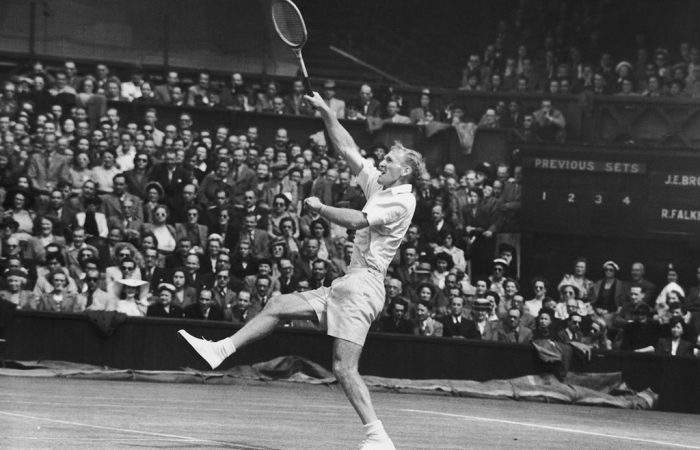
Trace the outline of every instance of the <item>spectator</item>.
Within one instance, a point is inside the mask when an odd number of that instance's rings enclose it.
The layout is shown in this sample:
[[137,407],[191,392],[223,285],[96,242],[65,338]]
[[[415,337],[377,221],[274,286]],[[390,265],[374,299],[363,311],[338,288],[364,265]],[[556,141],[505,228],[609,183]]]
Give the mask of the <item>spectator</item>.
[[674,317],[669,321],[670,329],[670,338],[660,338],[655,346],[656,352],[673,356],[692,356],[692,347],[690,343],[682,339],[683,334],[687,326],[682,317]]
[[498,340],[500,329],[499,323],[496,321],[491,321],[490,318],[492,307],[491,302],[487,299],[477,299],[473,306],[472,313],[481,340],[492,341]]
[[390,305],[390,315],[382,318],[381,321],[381,326],[380,330],[383,332],[390,333],[404,334],[413,335],[413,326],[410,320],[405,317],[406,312],[408,308],[408,303],[404,300],[398,299],[394,299]]
[[58,312],[68,312],[77,313],[85,311],[85,305],[75,292],[71,293],[67,291],[68,282],[69,276],[62,270],[54,270],[47,276],[47,280],[50,282],[52,289],[51,293],[46,293],[41,296],[37,305],[37,310],[41,311]]
[[148,306],[147,313],[148,318],[149,317],[184,318],[184,310],[177,305],[172,303],[173,297],[176,291],[175,286],[169,283],[162,283],[158,285],[156,301]]
[[566,120],[563,114],[560,110],[554,108],[550,99],[546,98],[542,100],[540,109],[534,112],[533,116],[535,131],[537,138],[543,141],[554,142],[564,142],[566,139]]
[[464,298],[456,297],[451,300],[450,307],[450,314],[442,319],[443,329],[443,336],[448,337],[475,339],[481,339],[481,334],[475,323],[473,321],[462,316],[464,305]]
[[360,88],[359,97],[359,109],[356,115],[357,118],[363,120],[369,117],[379,117],[381,108],[380,102],[373,98],[373,92],[371,87],[367,84],[363,84]]
[[431,337],[429,336],[439,337],[443,336],[443,324],[432,317],[432,306],[430,302],[420,301],[416,308],[416,324],[414,327],[414,334],[418,336],[422,336]]
[[38,309],[40,299],[31,291],[26,289],[27,286],[28,274],[25,270],[18,268],[5,269],[4,275],[7,283],[7,288],[0,291],[0,299],[17,305],[18,309]]
[[521,324],[522,309],[515,307],[508,310],[503,324],[499,330],[498,337],[498,341],[509,343],[529,343],[532,339],[532,333],[531,329]]

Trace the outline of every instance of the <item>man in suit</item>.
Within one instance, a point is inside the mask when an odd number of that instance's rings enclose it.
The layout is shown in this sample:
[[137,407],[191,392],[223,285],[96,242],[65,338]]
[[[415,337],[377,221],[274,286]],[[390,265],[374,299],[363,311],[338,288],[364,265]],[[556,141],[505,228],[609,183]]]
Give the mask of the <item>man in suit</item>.
[[498,340],[498,336],[500,329],[498,322],[489,320],[489,318],[492,308],[491,300],[482,298],[475,301],[472,308],[472,314],[474,317],[477,329],[480,334],[482,340],[494,341]]
[[200,218],[199,209],[196,205],[190,205],[186,211],[186,223],[175,223],[176,236],[175,236],[178,241],[184,237],[188,238],[193,246],[197,246],[202,248],[206,247],[208,232],[207,226],[198,224]]
[[380,328],[382,332],[412,335],[413,333],[413,325],[410,320],[406,319],[405,316],[408,306],[407,301],[400,299],[394,299],[390,306],[391,315],[381,318],[381,326]]
[[174,86],[178,85],[179,81],[179,77],[178,73],[174,71],[169,71],[166,78],[166,83],[161,85],[157,85],[154,89],[155,97],[157,102],[163,104],[169,104],[171,101],[171,91]]
[[116,228],[121,230],[125,240],[134,244],[138,243],[143,227],[143,221],[134,216],[134,212],[138,207],[138,211],[142,211],[142,207],[137,205],[131,198],[126,198],[121,204],[122,215],[112,215],[108,216],[108,225],[110,229]]
[[279,261],[280,276],[278,280],[280,285],[280,291],[282,294],[286,294],[294,292],[297,290],[298,279],[294,275],[294,268],[293,263],[288,259],[284,258]]
[[63,191],[58,188],[53,188],[50,194],[49,201],[41,215],[46,216],[52,216],[54,219],[54,226],[53,233],[58,236],[67,237],[68,228],[70,226],[73,213],[70,208],[63,207],[66,199]]
[[186,280],[187,285],[196,289],[209,288],[213,285],[214,277],[212,273],[202,273],[201,270],[200,258],[198,254],[190,252],[185,258]]
[[421,336],[432,336],[439,337],[443,336],[443,324],[435,319],[431,316],[432,310],[432,305],[426,301],[420,301],[416,309],[417,320],[414,329],[414,335]]
[[246,165],[246,156],[244,148],[235,148],[232,153],[232,158],[233,166],[231,170],[231,179],[233,182],[232,194],[231,196],[234,203],[244,203],[244,196],[247,191],[254,191],[257,186],[257,173]]
[[[335,81],[331,80],[326,80],[323,85],[323,97],[325,101],[328,105],[330,110],[333,111],[338,119],[345,119],[345,102],[335,97],[335,91],[336,85]],[[316,110],[315,115],[320,117],[320,112]]]
[[475,323],[471,320],[463,317],[464,300],[460,297],[455,297],[451,300],[450,307],[450,315],[442,319],[443,329],[443,337],[450,337],[474,339],[481,340],[481,335]]
[[364,120],[370,117],[379,117],[381,114],[381,104],[377,100],[373,98],[373,92],[371,87],[367,84],[363,84],[360,89],[359,96],[359,101],[360,109],[357,115],[357,117]]
[[153,181],[157,182],[162,186],[164,193],[163,201],[171,209],[179,207],[175,201],[179,196],[185,185],[191,182],[190,177],[184,169],[177,164],[176,151],[172,148],[168,148],[165,152],[165,161],[153,167],[149,175],[149,181]]
[[[256,190],[247,190],[244,194],[243,203],[234,205],[232,220],[234,224],[241,224],[245,221],[245,216],[251,214],[255,216],[256,220],[256,227],[262,230],[268,230],[269,211],[265,208],[259,205]],[[238,225],[239,229],[244,227]]]
[[331,205],[340,208],[347,208],[360,210],[364,206],[365,200],[364,196],[358,188],[350,185],[350,175],[348,171],[343,171],[338,174],[338,182],[331,185],[331,197],[332,201]]
[[214,300],[212,290],[209,288],[204,288],[199,293],[198,299],[197,303],[187,306],[184,311],[184,317],[190,319],[223,321],[225,319],[224,314],[222,310]]
[[269,244],[270,238],[268,232],[258,228],[258,217],[253,213],[246,213],[244,221],[244,227],[240,233],[239,242],[248,241],[252,255],[256,258],[266,258],[270,257],[269,252]]
[[529,328],[522,325],[521,320],[522,310],[514,306],[507,311],[507,315],[505,319],[505,323],[498,334],[498,340],[502,342],[511,343],[529,343],[532,339],[532,330]]
[[216,270],[216,278],[214,286],[212,289],[213,298],[217,305],[225,312],[231,308],[236,299],[236,293],[229,286],[231,277],[228,268],[223,268],[223,267]]
[[158,251],[154,248],[149,248],[144,251],[144,260],[145,264],[141,272],[142,280],[150,283],[150,292],[156,292],[161,283],[166,282],[170,277],[169,271],[163,268],[157,267],[158,257],[159,256]]
[[424,242],[428,243],[431,246],[439,246],[444,240],[445,235],[449,233],[454,235],[454,230],[451,224],[447,222],[442,205],[433,205],[431,212],[431,221],[423,230],[423,236]]
[[127,200],[131,200],[133,207],[132,215],[135,220],[143,221],[143,214],[142,201],[136,196],[131,194],[126,191],[126,179],[123,173],[118,173],[113,178],[113,192],[102,195],[102,205],[101,209],[106,217],[110,218],[124,219],[123,203]]
[[581,315],[576,312],[570,314],[567,320],[565,328],[558,331],[556,335],[556,340],[563,343],[578,342],[582,342],[582,338],[581,325],[582,319]]

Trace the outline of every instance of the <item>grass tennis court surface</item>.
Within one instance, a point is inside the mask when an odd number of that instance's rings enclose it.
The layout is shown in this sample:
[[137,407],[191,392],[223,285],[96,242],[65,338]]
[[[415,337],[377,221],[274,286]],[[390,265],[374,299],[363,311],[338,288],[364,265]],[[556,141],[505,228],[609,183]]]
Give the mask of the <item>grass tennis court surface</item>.
[[[363,437],[359,420],[338,386],[311,385],[283,382],[244,381],[231,385],[182,384],[44,378],[0,377],[0,448],[168,448],[289,449],[355,449]],[[700,448],[700,418],[696,415],[524,402],[462,398],[440,395],[400,394],[374,390],[372,394],[378,413],[398,449],[535,448],[617,449]]]

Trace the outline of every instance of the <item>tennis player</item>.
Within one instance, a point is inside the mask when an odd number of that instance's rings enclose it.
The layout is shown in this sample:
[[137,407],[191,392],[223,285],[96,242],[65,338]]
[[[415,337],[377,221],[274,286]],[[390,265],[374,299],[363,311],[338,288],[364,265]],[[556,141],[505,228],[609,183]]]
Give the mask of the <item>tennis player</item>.
[[359,374],[358,365],[362,349],[371,324],[383,308],[385,296],[384,283],[385,274],[411,222],[416,203],[412,190],[412,182],[418,179],[425,169],[422,156],[417,152],[396,144],[376,168],[371,161],[363,159],[355,142],[317,92],[305,97],[320,113],[334,146],[346,160],[368,200],[362,211],[327,206],[314,196],[304,200],[305,206],[330,221],[344,227],[357,230],[351,262],[346,275],[335,280],[330,287],[322,287],[315,290],[281,295],[270,300],[263,310],[234,335],[216,342],[195,338],[182,329],[178,332],[212,368],[216,368],[238,348],[269,335],[282,320],[305,319],[313,321],[335,338],[333,346],[333,371],[349,400],[362,420],[367,435],[360,449],[395,449],[394,445],[378,419],[371,401],[369,390]]

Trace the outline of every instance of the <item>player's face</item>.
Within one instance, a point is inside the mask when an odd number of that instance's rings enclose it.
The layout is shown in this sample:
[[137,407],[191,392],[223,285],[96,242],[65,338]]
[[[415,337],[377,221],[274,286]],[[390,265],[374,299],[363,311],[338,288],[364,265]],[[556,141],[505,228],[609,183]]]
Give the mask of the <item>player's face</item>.
[[403,161],[403,155],[398,151],[392,149],[379,164],[380,175],[378,181],[383,187],[390,187],[397,184],[400,177],[407,174],[404,166],[402,165]]

